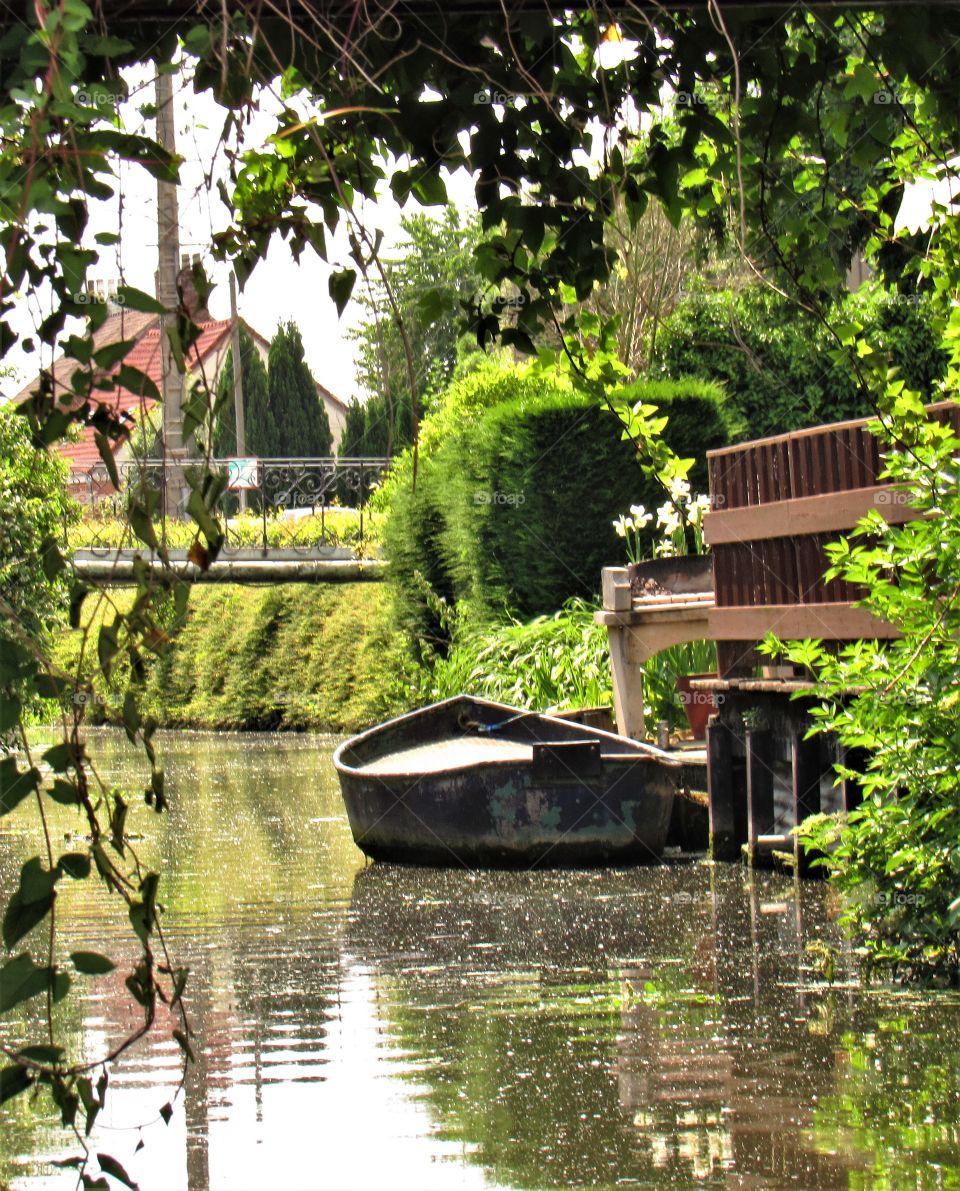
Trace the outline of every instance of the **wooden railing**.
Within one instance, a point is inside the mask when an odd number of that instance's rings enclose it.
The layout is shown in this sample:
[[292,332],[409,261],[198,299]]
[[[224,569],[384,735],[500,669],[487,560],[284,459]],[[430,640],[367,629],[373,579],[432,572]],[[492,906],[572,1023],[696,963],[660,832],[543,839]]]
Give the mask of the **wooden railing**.
[[[756,663],[755,643],[771,632],[784,639],[815,637],[833,641],[896,636],[894,628],[853,604],[864,594],[853,585],[836,580],[826,584],[823,577],[828,566],[825,545],[853,527],[872,508],[891,523],[901,523],[917,515],[902,493],[877,480],[882,468],[880,444],[868,430],[869,418],[808,429],[708,452],[711,511],[705,518],[704,534],[713,551],[715,604],[709,615],[710,636],[717,641],[720,670],[725,677],[750,672]],[[960,434],[960,405],[951,401],[929,407],[930,412],[946,421]]]

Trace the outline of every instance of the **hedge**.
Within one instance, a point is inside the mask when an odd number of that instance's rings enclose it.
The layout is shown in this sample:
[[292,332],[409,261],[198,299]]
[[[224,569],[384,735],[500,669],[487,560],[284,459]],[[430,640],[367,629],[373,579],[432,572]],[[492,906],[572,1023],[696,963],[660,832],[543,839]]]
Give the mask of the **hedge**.
[[[599,590],[601,568],[624,560],[623,545],[612,529],[614,518],[637,502],[653,509],[665,499],[660,487],[642,474],[632,445],[622,440],[616,417],[580,392],[533,382],[513,370],[509,386],[502,374],[489,380],[490,404],[479,406],[476,386],[462,420],[451,419],[445,409],[437,417],[446,420],[446,434],[426,433],[414,494],[408,472],[396,476],[387,495],[389,509],[384,529],[384,543],[408,629],[442,647],[449,634],[439,599],[464,609],[473,621],[491,620],[506,614],[523,619],[554,612],[572,597],[592,598]],[[630,400],[653,403],[671,418],[664,437],[679,454],[698,458],[691,478],[695,488],[706,488],[705,451],[730,440],[721,391],[717,386],[697,381],[638,383],[623,391]],[[451,405],[464,406],[458,394]]]

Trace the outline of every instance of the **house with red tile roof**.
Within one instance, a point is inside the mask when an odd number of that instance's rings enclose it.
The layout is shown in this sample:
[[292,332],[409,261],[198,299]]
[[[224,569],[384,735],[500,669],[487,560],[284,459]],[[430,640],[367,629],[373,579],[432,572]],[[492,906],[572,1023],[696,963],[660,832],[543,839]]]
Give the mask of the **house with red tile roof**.
[[[128,340],[134,341],[122,362],[146,374],[160,390],[162,380],[160,316],[127,310],[110,300],[108,317],[94,335],[95,350],[108,344]],[[229,320],[212,320],[204,309],[193,315],[201,332],[188,357],[188,371],[215,389],[231,349],[231,324]],[[116,415],[129,422],[130,433],[157,402],[122,387],[98,394],[98,400]],[[82,429],[77,441],[60,443],[59,449],[72,468],[85,470],[101,462],[92,427]],[[346,404],[318,383],[317,389],[326,409],[332,433],[334,451],[338,450],[346,415]],[[78,366],[77,361],[61,355],[54,363],[51,370],[55,390],[70,391],[70,375]],[[269,343],[261,334],[240,320],[266,364]],[[13,400],[15,404],[27,398],[39,383],[36,376]],[[118,459],[124,458],[124,445],[116,444],[115,451]]]

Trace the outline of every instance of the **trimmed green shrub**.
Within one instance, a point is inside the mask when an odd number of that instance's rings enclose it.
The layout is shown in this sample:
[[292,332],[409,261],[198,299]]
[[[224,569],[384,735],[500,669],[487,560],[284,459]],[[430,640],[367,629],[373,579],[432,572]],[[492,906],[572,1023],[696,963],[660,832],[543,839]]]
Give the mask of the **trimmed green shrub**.
[[[818,318],[766,287],[752,286],[739,292],[695,290],[686,296],[659,329],[652,367],[653,376],[695,376],[723,384],[736,439],[754,438],[833,421],[870,415],[873,411],[848,366],[836,364],[829,355],[838,343]],[[855,319],[863,323],[867,334],[887,346],[909,387],[928,393],[943,375],[945,358],[928,300],[907,295],[894,299],[868,292],[847,297],[829,313],[831,323]]]
[[[171,646],[158,658],[148,659],[146,679],[141,691],[143,708],[165,727],[254,730],[293,729],[358,730],[407,709],[402,688],[409,664],[402,636],[393,627],[390,595],[384,583],[355,584],[290,584],[274,586],[198,585],[192,588],[185,622]],[[98,673],[95,650],[85,650],[84,676],[94,683],[94,697],[87,710],[90,721],[120,722],[128,677],[118,672],[110,685]],[[86,630],[92,641],[112,610],[91,598],[84,603],[82,628],[59,633],[54,658],[65,669],[77,669]],[[123,608],[129,607],[132,593],[120,590],[113,596]]]
[[[524,619],[552,613],[570,598],[592,598],[599,589],[601,568],[623,560],[623,547],[613,530],[613,520],[633,503],[654,507],[665,499],[661,488],[641,472],[633,447],[622,439],[617,417],[580,392],[532,380],[517,369],[500,369],[475,375],[450,389],[423,429],[416,492],[412,488],[409,459],[405,459],[385,490],[388,513],[382,534],[406,626],[418,640],[444,651],[448,637],[443,608],[462,603],[475,623],[508,615]],[[630,400],[653,403],[670,418],[664,437],[679,454],[699,459],[691,477],[695,487],[706,488],[705,451],[730,439],[721,392],[714,384],[678,382],[639,383],[624,391]]]

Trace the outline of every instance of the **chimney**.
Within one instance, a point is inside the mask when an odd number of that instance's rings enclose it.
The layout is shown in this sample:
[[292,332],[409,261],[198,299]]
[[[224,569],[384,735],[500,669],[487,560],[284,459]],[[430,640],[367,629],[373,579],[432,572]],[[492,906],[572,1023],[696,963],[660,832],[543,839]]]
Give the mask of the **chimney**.
[[121,312],[123,308],[121,303],[117,301],[118,295],[119,280],[115,278],[107,280],[105,284],[105,292],[104,296],[109,314],[116,314]]
[[205,303],[201,304],[194,281],[193,269],[202,269],[200,254],[193,254],[192,263],[189,254],[181,254],[181,266],[177,276],[177,287],[182,299],[183,304],[192,320],[197,323],[210,321],[210,315]]

